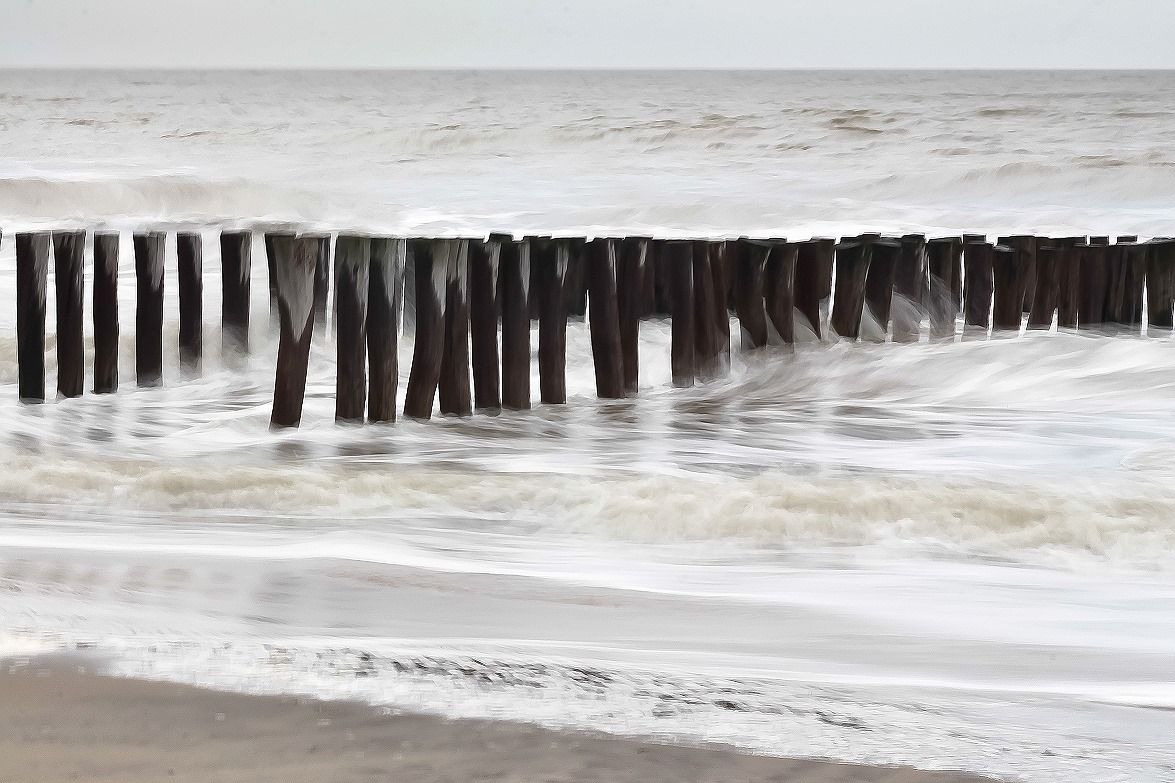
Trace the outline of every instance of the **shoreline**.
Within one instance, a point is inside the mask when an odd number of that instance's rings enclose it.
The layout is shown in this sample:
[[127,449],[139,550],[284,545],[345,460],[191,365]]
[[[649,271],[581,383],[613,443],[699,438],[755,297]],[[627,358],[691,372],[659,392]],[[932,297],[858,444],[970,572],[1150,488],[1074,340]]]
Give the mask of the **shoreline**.
[[133,783],[158,780],[281,781],[367,780],[462,781],[466,780],[647,782],[776,780],[791,783],[981,783],[992,780],[978,775],[760,756],[721,746],[688,746],[581,731],[557,730],[508,721],[460,720],[385,710],[354,702],[330,702],[291,696],[255,696],[171,683],[120,678],[97,673],[96,661],[81,656],[0,660],[0,759],[0,783],[69,780]]

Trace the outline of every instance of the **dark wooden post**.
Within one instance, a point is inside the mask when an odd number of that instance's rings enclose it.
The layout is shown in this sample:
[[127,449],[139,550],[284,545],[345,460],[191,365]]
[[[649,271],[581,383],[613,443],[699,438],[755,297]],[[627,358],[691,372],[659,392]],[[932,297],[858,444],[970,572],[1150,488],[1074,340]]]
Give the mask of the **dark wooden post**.
[[858,338],[865,299],[865,286],[872,255],[872,242],[868,239],[841,240],[836,247],[836,275],[835,298],[833,303],[830,324],[833,331],[838,337],[854,341]]
[[681,387],[692,386],[696,375],[696,356],[695,351],[696,339],[694,321],[695,316],[693,266],[694,242],[682,240],[666,242],[664,246],[665,261],[664,268],[667,278],[671,309],[671,365],[673,386]]
[[1125,258],[1124,264],[1127,270],[1123,296],[1123,305],[1121,313],[1121,322],[1129,326],[1133,334],[1139,334],[1141,329],[1144,297],[1144,288],[1149,248],[1144,244],[1131,243],[1124,246],[1123,250]]
[[530,247],[527,241],[516,242],[509,237],[501,237],[499,263],[502,318],[502,405],[509,410],[525,410],[530,408],[530,348],[531,326],[529,313],[530,261]]
[[1079,303],[1078,316],[1080,329],[1099,329],[1105,321],[1105,306],[1108,284],[1108,270],[1106,258],[1108,239],[1103,237],[1094,237],[1090,245],[1078,246],[1075,250],[1079,268]]
[[799,244],[794,287],[796,308],[806,318],[809,327],[818,339],[823,339],[821,316],[821,302],[828,296],[831,289],[833,263],[835,255],[835,241],[827,239],[814,239]]
[[1146,279],[1148,322],[1150,328],[1171,331],[1173,324],[1173,300],[1175,300],[1175,240],[1151,240],[1147,262]]
[[445,315],[445,341],[439,386],[439,405],[441,414],[465,417],[472,415],[472,401],[470,375],[470,316],[468,294],[468,240],[448,240],[446,246],[448,273]]
[[119,380],[118,371],[118,354],[119,332],[117,286],[118,288],[119,232],[95,232],[94,240],[93,324],[94,328],[94,393],[111,393],[117,390]]
[[617,243],[610,239],[601,239],[586,242],[584,257],[587,286],[587,304],[597,395],[600,399],[621,399],[625,397],[623,351],[621,343],[617,274]]
[[977,330],[985,337],[990,324],[993,289],[993,245],[984,241],[972,241],[965,244],[964,333]]
[[795,343],[795,333],[793,312],[795,303],[794,290],[795,273],[798,254],[798,245],[781,240],[773,241],[766,260],[764,276],[764,299],[766,314],[783,344],[789,346]]
[[618,241],[616,246],[618,307],[619,311],[619,327],[623,360],[624,386],[627,394],[636,395],[639,384],[639,330],[640,320],[645,310],[648,255],[650,240],[642,238],[631,238]]
[[160,386],[163,382],[162,354],[163,344],[164,247],[165,234],[161,232],[135,233],[133,240],[135,253],[137,288],[136,331],[136,360],[137,384],[141,387]]
[[[1036,283],[1036,249],[1039,242],[1037,237],[1029,235],[999,237],[998,244],[1013,249],[1013,260],[1008,262],[1014,271],[1013,276],[1001,287],[999,280],[995,284],[996,305],[992,306],[1005,308],[1001,315],[995,317],[996,323],[1010,323],[1012,318],[1010,302],[1004,303],[1003,297],[1019,296],[1020,300],[1020,317],[1015,328],[1018,331],[1023,315],[1031,313]],[[993,267],[994,274],[1000,272]],[[1009,293],[1013,288],[1017,293]],[[1013,328],[1009,326],[995,328]]]
[[768,334],[765,304],[765,266],[770,247],[766,242],[744,239],[735,241],[734,274],[734,288],[735,308],[740,324],[742,337],[741,342],[744,351],[765,347],[768,341]]
[[[396,404],[398,385],[398,327],[403,295],[403,277],[406,255],[406,241],[401,239],[373,238],[370,242],[370,257],[367,324],[367,345],[369,376],[368,420],[374,423],[393,422],[396,417]],[[315,323],[318,328],[318,278],[316,273]]]
[[178,232],[177,237],[178,284],[179,308],[179,356],[181,368],[189,377],[199,375],[202,363],[203,292],[202,271],[202,239],[198,232]]
[[901,245],[899,241],[888,239],[880,239],[871,241],[872,249],[871,259],[865,283],[865,300],[871,315],[881,330],[880,342],[884,342],[888,330],[896,272],[901,253]]
[[469,303],[470,309],[474,408],[493,413],[501,409],[501,386],[498,337],[499,299],[498,290],[501,238],[491,236],[487,242],[469,241]]
[[1054,262],[1057,266],[1058,288],[1058,328],[1077,328],[1080,298],[1080,259],[1075,247],[1084,243],[1084,239],[1079,237],[1071,237],[1054,240],[1054,246],[1059,251],[1054,257]]
[[414,349],[403,415],[412,418],[426,420],[431,418],[440,377],[445,345],[445,314],[449,273],[446,241],[414,240],[410,242],[410,255],[414,270],[416,308]]
[[958,237],[933,238],[927,243],[928,263],[930,279],[929,302],[931,337],[937,339],[953,339],[956,327],[956,319],[962,304],[962,243]]
[[270,425],[272,430],[299,426],[304,401],[309,355],[313,333],[314,280],[319,250],[319,240],[312,237],[292,237],[287,235],[275,237],[273,241],[275,284],[279,317],[279,337],[273,405]]
[[568,262],[563,289],[565,310],[568,316],[580,319],[585,319],[587,312],[587,300],[589,283],[585,253],[586,240],[582,238],[573,238],[559,241],[566,243]]
[[1019,332],[1023,313],[1023,292],[1021,286],[1023,278],[1023,273],[1020,267],[1020,257],[1015,248],[1004,244],[997,244],[992,251],[993,287],[993,304],[992,311],[993,331],[1012,331]]
[[715,343],[714,354],[716,358],[716,371],[718,376],[725,376],[730,368],[731,341],[730,336],[730,323],[728,305],[728,295],[730,287],[730,254],[733,249],[733,244],[726,241],[707,242],[707,252],[713,292],[712,297],[713,318],[715,325],[714,339]]
[[48,268],[50,249],[50,235],[46,233],[18,233],[16,237],[18,373],[18,392],[20,401],[33,403],[45,401],[45,330]]
[[315,329],[321,334],[325,333],[328,320],[328,304],[330,296],[330,259],[331,237],[327,235],[318,237],[318,254],[316,258],[314,297],[314,317]]
[[252,237],[250,232],[244,231],[222,232],[220,239],[222,282],[222,357],[227,364],[249,353],[250,302],[251,290],[251,257]]
[[69,398],[81,396],[84,390],[83,304],[84,293],[83,270],[83,256],[85,241],[85,231],[75,232],[54,232],[52,236],[55,266],[54,273],[56,294],[58,378],[57,387],[60,395]]
[[906,343],[918,342],[920,334],[920,323],[925,314],[928,295],[928,260],[925,236],[918,234],[909,234],[900,239],[901,248],[894,280],[894,294],[903,300],[897,313],[891,312],[893,341]]
[[1035,243],[1036,271],[1036,283],[1027,328],[1037,330],[1047,330],[1051,328],[1053,317],[1058,305],[1060,280],[1059,253],[1049,238],[1037,238]]
[[296,236],[288,232],[266,232],[263,237],[266,254],[268,275],[268,283],[270,310],[270,317],[269,321],[271,331],[276,331],[279,327],[280,316],[278,306],[276,260],[274,242],[276,238],[281,237],[292,239]]
[[541,402],[549,404],[561,404],[566,402],[566,316],[563,289],[567,268],[569,249],[567,240],[536,239],[531,242],[532,259],[539,310],[539,347],[538,352]]
[[705,382],[719,377],[722,372],[721,341],[719,334],[719,316],[712,261],[713,257],[712,248],[722,244],[703,240],[694,241],[691,277],[693,282],[695,359],[695,373],[698,380]]
[[[337,355],[335,422],[363,422],[366,400],[366,376],[367,314],[370,278],[371,243],[367,237],[338,235],[335,247],[336,329],[335,335]],[[315,268],[317,269],[318,245],[314,237],[315,247]]]

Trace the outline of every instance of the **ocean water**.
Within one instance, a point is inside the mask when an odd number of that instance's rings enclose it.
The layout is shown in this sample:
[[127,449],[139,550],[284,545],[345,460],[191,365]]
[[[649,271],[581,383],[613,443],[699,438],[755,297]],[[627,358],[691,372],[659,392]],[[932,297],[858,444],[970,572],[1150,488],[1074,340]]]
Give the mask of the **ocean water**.
[[[251,691],[357,698],[390,708],[520,720],[689,742],[724,741],[763,753],[968,770],[1025,781],[1175,781],[1175,350],[1169,334],[1112,337],[1066,332],[917,345],[814,342],[734,357],[730,378],[686,390],[669,387],[669,323],[642,324],[640,397],[619,403],[595,400],[587,326],[569,325],[569,404],[492,417],[348,428],[333,424],[334,348],[330,335],[315,336],[303,428],[275,435],[267,429],[274,365],[262,247],[253,248],[254,352],[246,366],[229,371],[219,360],[219,229],[281,226],[439,236],[514,233],[818,236],[877,231],[1175,234],[1172,73],[132,73],[0,72],[0,428],[0,654],[93,649],[118,672]],[[205,373],[185,380],[177,369],[174,238],[168,237],[165,388],[133,386],[134,269],[127,234],[121,257],[122,387],[117,395],[17,404],[12,232],[39,227],[150,227],[205,230]],[[408,332],[399,345],[405,374],[413,340]],[[48,389],[56,384],[50,336]]]

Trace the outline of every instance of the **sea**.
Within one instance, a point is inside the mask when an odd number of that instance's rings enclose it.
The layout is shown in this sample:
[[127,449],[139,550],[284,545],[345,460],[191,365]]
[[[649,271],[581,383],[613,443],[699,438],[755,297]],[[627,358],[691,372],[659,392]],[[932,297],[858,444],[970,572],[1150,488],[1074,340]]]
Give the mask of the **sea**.
[[[271,228],[437,237],[489,234],[831,237],[877,233],[1175,235],[1175,72],[200,72],[0,71],[0,657],[84,651],[118,674],[250,692],[360,700],[390,710],[509,720],[687,743],[727,743],[756,753],[970,771],[1025,783],[1175,781],[1175,345],[1166,331],[1130,336],[1063,330],[919,344],[804,339],[792,350],[740,351],[737,320],[730,376],[687,389],[670,385],[668,321],[642,322],[640,395],[625,401],[596,400],[587,324],[568,326],[568,404],[468,418],[347,427],[334,424],[335,349],[330,331],[314,336],[303,426],[280,434],[268,430],[276,347],[260,233]],[[117,394],[56,400],[52,304],[47,347],[49,402],[18,403],[13,239],[17,230],[120,229],[121,387]],[[204,373],[187,378],[178,370],[175,237],[167,240],[164,387],[134,386],[134,265],[129,232],[146,228],[204,232]],[[253,228],[253,353],[241,367],[220,361],[219,230]],[[403,395],[413,335],[400,338]]]

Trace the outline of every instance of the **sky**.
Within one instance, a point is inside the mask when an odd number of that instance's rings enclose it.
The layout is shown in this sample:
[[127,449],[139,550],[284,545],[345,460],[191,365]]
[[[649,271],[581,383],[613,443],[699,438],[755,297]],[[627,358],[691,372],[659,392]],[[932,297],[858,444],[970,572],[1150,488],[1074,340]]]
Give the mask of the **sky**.
[[1175,29],[1175,0],[0,0],[0,67],[347,68],[1175,68],[1175,49],[1168,40]]

